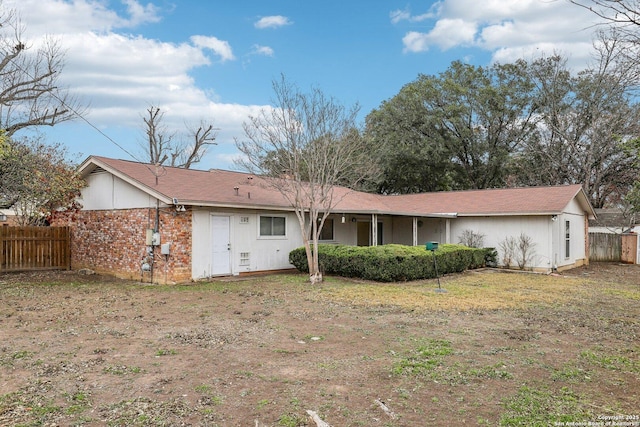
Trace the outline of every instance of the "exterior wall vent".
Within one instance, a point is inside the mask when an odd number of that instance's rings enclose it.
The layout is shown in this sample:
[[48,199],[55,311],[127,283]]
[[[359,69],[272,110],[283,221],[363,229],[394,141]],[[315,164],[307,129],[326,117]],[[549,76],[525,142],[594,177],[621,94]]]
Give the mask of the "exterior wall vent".
[[241,252],[240,254],[240,258],[239,265],[242,266],[249,266],[250,264],[250,252]]

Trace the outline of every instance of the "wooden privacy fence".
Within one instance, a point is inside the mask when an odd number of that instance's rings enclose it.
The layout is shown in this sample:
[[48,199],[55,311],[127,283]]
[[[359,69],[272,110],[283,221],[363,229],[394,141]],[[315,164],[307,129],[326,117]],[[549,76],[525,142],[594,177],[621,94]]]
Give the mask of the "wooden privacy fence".
[[621,251],[621,262],[634,264],[639,263],[638,257],[640,251],[638,247],[638,235],[631,233],[629,234],[623,234],[621,237],[622,248]]
[[0,231],[0,272],[26,270],[49,269],[70,269],[70,227],[38,227],[34,226],[18,227],[1,226]]
[[620,262],[621,260],[622,239],[620,234],[598,233],[589,233],[589,260],[595,262],[599,261],[604,262]]

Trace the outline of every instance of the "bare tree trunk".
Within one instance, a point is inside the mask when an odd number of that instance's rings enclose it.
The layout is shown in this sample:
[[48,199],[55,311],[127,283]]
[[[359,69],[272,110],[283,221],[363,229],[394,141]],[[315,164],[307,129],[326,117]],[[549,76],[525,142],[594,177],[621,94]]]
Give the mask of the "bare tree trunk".
[[158,106],[150,106],[147,110],[147,116],[143,117],[147,139],[145,146],[151,164],[162,165],[170,159],[170,166],[188,169],[194,164],[199,162],[206,153],[209,146],[216,144],[215,140],[217,135],[213,125],[202,121],[198,128],[188,128],[188,138],[182,139],[174,132],[170,132],[163,122],[164,114]]

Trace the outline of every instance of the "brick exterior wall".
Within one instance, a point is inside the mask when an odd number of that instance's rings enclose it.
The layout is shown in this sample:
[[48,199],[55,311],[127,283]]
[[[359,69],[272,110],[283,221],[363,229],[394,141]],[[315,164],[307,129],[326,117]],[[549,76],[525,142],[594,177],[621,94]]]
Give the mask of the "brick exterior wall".
[[[52,219],[52,225],[60,226],[67,225],[71,227],[71,261],[73,269],[89,268],[101,274],[109,274],[122,278],[151,282],[151,271],[143,272],[141,267],[144,260],[148,255],[148,248],[146,244],[146,229],[155,227],[156,215],[155,208],[139,209],[83,211],[57,213]],[[159,216],[159,230],[162,243],[170,243],[170,256],[161,255],[161,246],[154,246],[153,283],[167,283],[186,282],[191,280],[192,215],[190,211],[177,213],[172,209],[161,209]]]

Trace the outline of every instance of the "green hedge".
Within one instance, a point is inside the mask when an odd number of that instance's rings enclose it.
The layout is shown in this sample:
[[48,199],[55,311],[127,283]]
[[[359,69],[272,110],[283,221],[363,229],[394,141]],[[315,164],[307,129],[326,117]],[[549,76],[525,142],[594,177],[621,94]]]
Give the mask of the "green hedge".
[[[394,244],[369,247],[362,247],[342,245],[320,244],[318,253],[321,269],[324,273],[348,277],[356,277],[364,279],[385,282],[406,281],[430,278],[436,278],[433,255],[436,257],[438,275],[463,271],[467,269],[479,268],[485,265],[485,260],[492,249],[481,249],[471,248],[461,245],[441,244],[436,252],[427,251],[424,246],[407,246]],[[300,272],[308,272],[308,266],[304,246],[290,251],[289,260]]]

